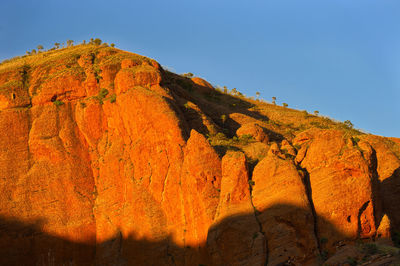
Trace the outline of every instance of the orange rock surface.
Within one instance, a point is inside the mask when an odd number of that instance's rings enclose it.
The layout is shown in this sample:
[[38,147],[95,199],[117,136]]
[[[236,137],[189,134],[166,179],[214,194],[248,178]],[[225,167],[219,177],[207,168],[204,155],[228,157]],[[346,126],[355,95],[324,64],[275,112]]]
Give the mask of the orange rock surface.
[[369,170],[368,161],[364,159],[362,150],[356,148],[351,140],[345,137],[342,132],[332,130],[328,131],[314,130],[300,134],[294,142],[303,146],[301,149],[306,149],[306,154],[300,165],[308,171],[309,175],[310,188],[312,192],[312,197],[316,213],[318,215],[317,224],[318,233],[320,237],[326,239],[324,245],[329,250],[333,250],[338,241],[343,240],[343,236],[338,235],[336,231],[339,229],[341,234],[350,239],[354,239],[358,237],[372,237],[375,233],[377,228],[374,215],[374,188],[373,175]]
[[208,238],[207,243],[209,252],[213,259],[214,264],[221,265],[263,265],[266,260],[266,244],[264,235],[260,231],[260,226],[255,215],[248,215],[254,212],[254,207],[252,206],[250,189],[248,181],[249,175],[245,157],[243,153],[231,151],[227,153],[222,160],[222,174],[220,198],[214,223],[208,233]]
[[265,133],[263,128],[256,123],[250,123],[248,124],[243,125],[236,131],[236,135],[240,137],[242,137],[246,135],[248,135],[260,142],[268,143],[269,139],[267,134]]
[[[368,241],[393,239],[392,244],[396,244],[396,232],[400,231],[400,148],[398,139],[354,133],[332,122],[329,129],[309,128],[295,131],[292,124],[289,133],[284,131],[285,123],[270,120],[289,110],[216,91],[208,82],[199,78],[188,79],[162,69],[154,60],[112,48],[89,45],[47,52],[0,65],[0,265],[9,265],[290,265],[315,265],[330,256],[344,243],[351,246],[358,240]],[[252,134],[251,140],[242,136]]]
[[277,265],[290,262],[300,265],[304,265],[313,263],[318,254],[318,248],[317,239],[315,235],[315,224],[311,206],[308,198],[306,189],[304,185],[303,174],[297,170],[293,162],[290,160],[283,159],[277,156],[272,149],[267,156],[255,166],[252,179],[253,183],[252,200],[254,207],[257,211],[258,218],[267,239],[268,251],[268,262],[272,265]]

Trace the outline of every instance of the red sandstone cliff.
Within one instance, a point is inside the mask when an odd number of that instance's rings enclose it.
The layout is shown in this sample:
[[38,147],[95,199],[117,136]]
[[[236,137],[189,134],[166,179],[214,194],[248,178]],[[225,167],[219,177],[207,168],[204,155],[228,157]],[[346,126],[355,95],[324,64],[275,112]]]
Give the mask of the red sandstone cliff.
[[[400,146],[399,140],[363,134],[326,119],[220,92],[200,78],[189,79],[163,70],[154,60],[115,49],[86,45],[47,53],[0,64],[0,261],[2,265],[262,265],[317,265],[329,258],[328,265],[337,265],[349,259],[340,257],[341,248],[356,246],[357,240],[375,244],[385,240],[385,245],[400,244]],[[354,259],[369,259],[369,254],[361,251]]]

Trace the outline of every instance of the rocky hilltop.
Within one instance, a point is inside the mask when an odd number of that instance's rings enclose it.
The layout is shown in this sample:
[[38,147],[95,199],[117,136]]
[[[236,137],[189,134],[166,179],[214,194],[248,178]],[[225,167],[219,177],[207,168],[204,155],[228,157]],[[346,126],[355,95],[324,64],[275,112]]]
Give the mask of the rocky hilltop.
[[353,265],[358,262],[367,265],[391,265],[397,263],[400,241],[400,139],[376,136],[360,132],[347,125],[327,118],[245,97],[238,93],[215,88],[203,79],[181,76],[165,70],[155,60],[113,48],[89,44],[51,51],[11,60],[0,65],[0,265],[267,265]]

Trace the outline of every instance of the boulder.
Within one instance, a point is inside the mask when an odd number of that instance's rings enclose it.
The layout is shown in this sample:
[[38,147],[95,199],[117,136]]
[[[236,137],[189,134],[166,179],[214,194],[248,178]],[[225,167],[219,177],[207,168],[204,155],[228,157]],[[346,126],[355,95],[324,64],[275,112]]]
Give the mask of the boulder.
[[194,83],[198,85],[206,88],[213,89],[213,87],[210,83],[203,79],[198,77],[194,77],[190,79],[194,82]]
[[248,135],[252,136],[255,140],[260,141],[258,142],[268,143],[269,139],[268,135],[266,133],[262,127],[259,124],[255,123],[248,123],[243,125],[236,131],[236,135],[239,137],[244,137],[242,136]]

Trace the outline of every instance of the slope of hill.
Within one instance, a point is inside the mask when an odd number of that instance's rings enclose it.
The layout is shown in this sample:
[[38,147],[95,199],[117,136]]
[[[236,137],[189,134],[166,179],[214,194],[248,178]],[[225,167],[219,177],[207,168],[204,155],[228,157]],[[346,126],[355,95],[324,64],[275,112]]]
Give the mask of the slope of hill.
[[1,265],[33,264],[42,265],[201,265],[307,265],[351,263],[395,263],[400,242],[400,140],[362,133],[345,124],[326,118],[244,97],[237,93],[220,91],[201,78],[190,78],[166,71],[155,60],[113,48],[89,44],[46,52],[14,59],[0,64],[0,205]]

